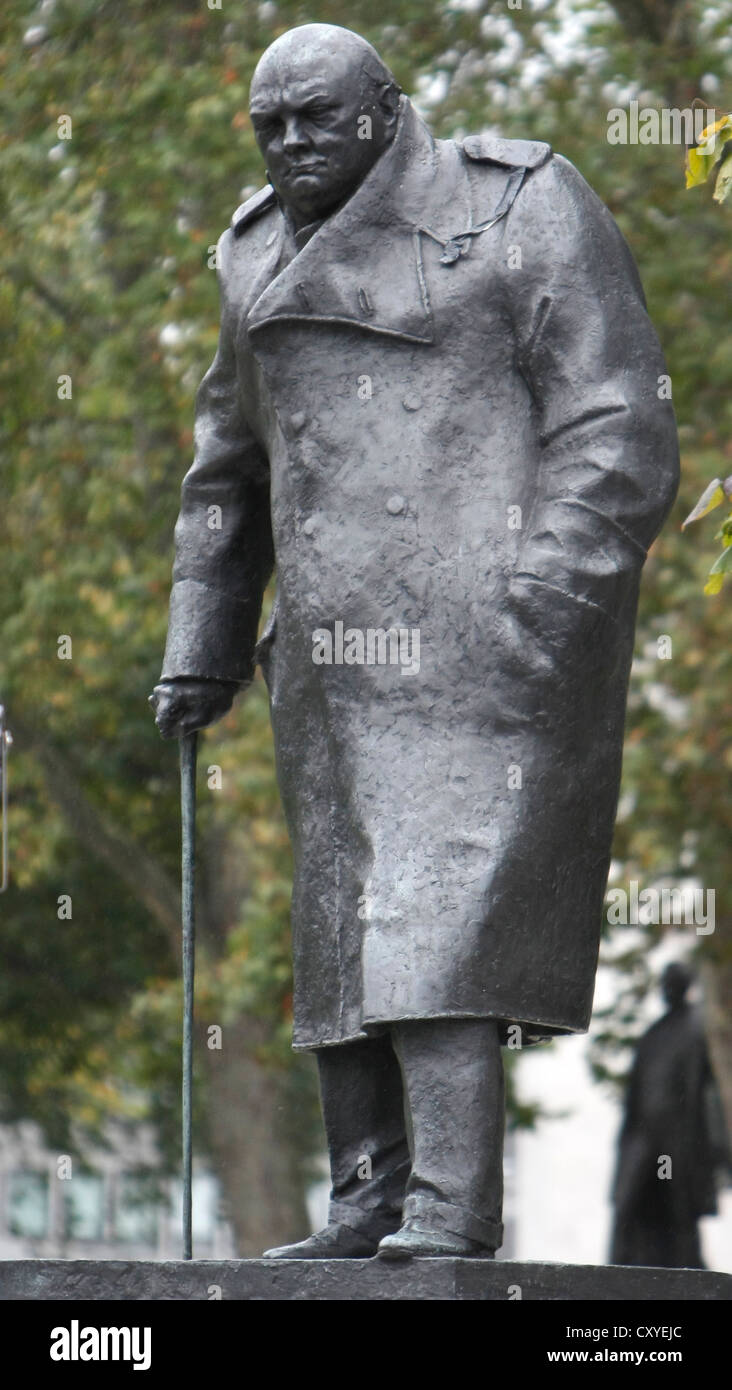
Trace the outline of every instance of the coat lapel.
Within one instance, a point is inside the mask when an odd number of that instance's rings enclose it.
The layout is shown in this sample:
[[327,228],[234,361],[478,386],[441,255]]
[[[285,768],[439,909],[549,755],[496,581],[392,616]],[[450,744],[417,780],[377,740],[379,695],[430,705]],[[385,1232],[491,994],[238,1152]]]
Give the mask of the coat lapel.
[[[365,330],[417,342],[432,343],[434,327],[422,261],[422,237],[425,232],[444,241],[466,229],[471,219],[469,181],[456,146],[449,141],[436,144],[408,101],[404,101],[395,139],[347,203],[326,220],[305,245],[256,298],[247,316],[247,329],[253,334],[265,325],[284,320],[353,324]],[[279,251],[285,236],[284,222],[280,229]]]

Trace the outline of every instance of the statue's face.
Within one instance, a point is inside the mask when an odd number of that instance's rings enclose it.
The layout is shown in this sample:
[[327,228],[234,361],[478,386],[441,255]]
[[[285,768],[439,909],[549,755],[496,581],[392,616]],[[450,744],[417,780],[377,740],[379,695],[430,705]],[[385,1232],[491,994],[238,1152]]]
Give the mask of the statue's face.
[[[364,85],[361,72],[352,55],[305,48],[301,52],[268,61],[266,55],[252,81],[250,111],[257,142],[264,157],[271,182],[299,225],[324,217],[353,192],[390,139],[395,121],[381,106],[376,90]],[[371,138],[363,138],[364,124],[359,118],[369,116]]]

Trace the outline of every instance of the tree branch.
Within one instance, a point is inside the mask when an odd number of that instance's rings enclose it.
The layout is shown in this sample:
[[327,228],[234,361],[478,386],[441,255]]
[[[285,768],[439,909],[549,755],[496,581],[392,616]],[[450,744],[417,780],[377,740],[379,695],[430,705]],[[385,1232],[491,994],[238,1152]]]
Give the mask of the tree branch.
[[48,742],[40,732],[13,714],[12,727],[15,746],[32,750],[42,770],[48,794],[62,812],[73,834],[96,859],[108,865],[136,898],[166,931],[176,957],[180,960],[181,948],[180,939],[181,901],[179,888],[155,858],[104,811],[90,801],[69,758]]

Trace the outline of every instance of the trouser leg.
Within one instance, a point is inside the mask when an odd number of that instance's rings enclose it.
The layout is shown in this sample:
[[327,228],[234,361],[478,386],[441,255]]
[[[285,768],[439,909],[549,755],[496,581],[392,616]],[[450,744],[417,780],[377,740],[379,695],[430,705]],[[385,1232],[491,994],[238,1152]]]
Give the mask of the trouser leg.
[[317,1052],[322,1106],[330,1160],[332,1187],[328,1222],[340,1223],[358,1231],[365,1231],[377,1239],[399,1228],[405,1189],[411,1165],[406,1134],[401,1074],[388,1034],[368,1040],[321,1049]]
[[413,1148],[413,1164],[403,1208],[404,1218],[416,1218],[434,1230],[444,1230],[468,1238],[491,1250],[499,1249],[503,1238],[502,1218],[504,1110],[504,1076],[497,1024],[491,1019],[418,1021],[392,1025],[392,1040],[401,1067]]

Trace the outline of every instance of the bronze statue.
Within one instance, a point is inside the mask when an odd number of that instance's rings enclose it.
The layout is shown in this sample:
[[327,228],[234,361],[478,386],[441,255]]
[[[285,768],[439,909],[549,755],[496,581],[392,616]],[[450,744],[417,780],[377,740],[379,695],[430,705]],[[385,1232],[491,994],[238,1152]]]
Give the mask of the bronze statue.
[[678,961],[667,966],[660,984],[669,1009],[640,1039],[629,1079],[614,1188],[615,1220],[610,1262],[616,1264],[704,1268],[698,1230],[699,1217],[717,1212],[716,1176],[728,1165],[729,1157],[721,1103],[712,1072],[701,1017],[686,997],[694,976],[688,967]]
[[[198,393],[195,460],[183,483],[167,649],[153,701],[162,735],[177,736],[219,719],[261,665],[270,693],[279,782],[293,844],[294,1047],[317,1053],[333,1183],[329,1225],[307,1241],[269,1253],[279,1257],[490,1255],[501,1245],[503,1090],[500,1046],[588,1028],[620,770],[625,702],[641,566],[676,494],[677,441],[662,357],[630,253],[611,217],[575,169],[544,144],[485,135],[436,142],[371,45],[345,29],[315,23],[286,32],[265,52],[252,78],[251,115],[270,183],[240,208],[219,243],[222,319],[218,353]],[[268,626],[257,643],[263,592],[276,565],[277,596]]]

